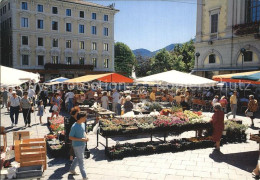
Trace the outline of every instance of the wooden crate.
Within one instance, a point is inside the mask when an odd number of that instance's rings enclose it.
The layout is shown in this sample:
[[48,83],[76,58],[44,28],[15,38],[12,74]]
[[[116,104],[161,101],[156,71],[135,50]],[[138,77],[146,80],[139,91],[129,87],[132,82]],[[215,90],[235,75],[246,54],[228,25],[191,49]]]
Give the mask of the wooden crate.
[[13,141],[14,145],[15,157],[15,161],[20,162],[20,154],[19,145],[21,142],[21,140],[25,139],[29,139],[30,137],[30,132],[28,131],[20,131],[16,132],[13,132]]
[[43,165],[44,170],[48,169],[47,168],[46,147],[46,142],[44,138],[39,138],[35,139],[29,139],[21,140],[20,145],[19,143],[20,159],[20,167],[30,166],[37,165]]

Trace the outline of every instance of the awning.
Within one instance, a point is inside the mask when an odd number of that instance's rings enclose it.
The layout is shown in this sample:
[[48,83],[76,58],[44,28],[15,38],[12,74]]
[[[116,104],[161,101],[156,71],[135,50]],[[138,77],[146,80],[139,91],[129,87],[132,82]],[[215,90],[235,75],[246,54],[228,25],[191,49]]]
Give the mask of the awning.
[[237,73],[231,74],[219,75],[213,76],[213,80],[217,81],[226,82],[239,83],[256,84],[260,84],[260,71],[253,71],[249,72]]
[[70,80],[68,78],[62,77],[58,77],[60,78],[56,78],[45,82],[44,84],[47,85],[52,85],[59,84],[67,80]]
[[63,82],[66,83],[79,83],[88,82],[92,81],[97,80],[104,82],[111,83],[133,83],[133,81],[132,79],[116,73],[106,73],[104,74],[100,74],[88,75],[79,77],[65,81]]
[[17,86],[29,81],[33,81],[34,83],[38,83],[40,79],[40,75],[38,74],[25,71],[17,69],[4,66],[0,66],[1,78],[0,85],[3,86]]
[[172,71],[169,71],[152,75],[141,78],[135,80],[136,83],[143,84],[150,84],[155,83],[153,84],[168,85],[178,86],[187,87],[209,87],[214,86],[218,83],[215,81],[213,81],[209,79],[194,75],[178,71],[174,70],[170,70]]

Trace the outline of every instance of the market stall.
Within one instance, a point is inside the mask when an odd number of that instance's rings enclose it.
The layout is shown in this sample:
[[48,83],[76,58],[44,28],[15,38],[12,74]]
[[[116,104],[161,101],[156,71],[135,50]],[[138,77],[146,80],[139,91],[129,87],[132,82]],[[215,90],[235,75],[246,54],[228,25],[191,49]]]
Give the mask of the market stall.
[[217,75],[212,78],[213,80],[223,82],[239,83],[254,84],[260,84],[260,71],[252,71],[250,72],[237,73],[231,74]]

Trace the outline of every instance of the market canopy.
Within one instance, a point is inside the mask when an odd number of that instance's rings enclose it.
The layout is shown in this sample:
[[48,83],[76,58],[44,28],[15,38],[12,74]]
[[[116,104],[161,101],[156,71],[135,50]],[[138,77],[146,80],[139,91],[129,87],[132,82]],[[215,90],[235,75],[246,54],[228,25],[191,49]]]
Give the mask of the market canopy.
[[250,71],[252,72],[247,72],[239,73],[229,74],[213,76],[213,80],[217,81],[228,82],[239,83],[256,84],[260,84],[260,71]]
[[209,87],[214,86],[218,83],[217,82],[209,79],[194,75],[178,71],[174,70],[172,70],[170,71],[164,72],[148,76],[141,78],[135,80],[136,83],[141,84],[152,84],[150,83],[157,84],[161,84],[159,85],[165,84],[177,86],[190,87]]
[[133,83],[133,79],[129,78],[119,74],[115,73],[107,73],[103,74],[99,74],[87,75],[64,81],[64,83],[81,83],[88,82],[92,81],[97,80],[104,82],[111,83]]
[[40,75],[38,74],[25,71],[8,67],[0,65],[1,76],[1,80],[0,83],[1,87],[4,86],[18,86],[24,83],[29,81],[33,81],[34,83],[38,83],[40,79]]
[[67,78],[63,77],[59,77],[54,79],[44,82],[46,83],[43,84],[48,85],[52,85],[61,83],[67,80],[70,80]]

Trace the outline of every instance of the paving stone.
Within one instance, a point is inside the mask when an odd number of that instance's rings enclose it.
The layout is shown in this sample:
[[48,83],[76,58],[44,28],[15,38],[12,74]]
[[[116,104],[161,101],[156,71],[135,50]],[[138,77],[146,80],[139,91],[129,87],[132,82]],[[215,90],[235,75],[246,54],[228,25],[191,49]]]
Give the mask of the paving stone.
[[165,180],[182,180],[185,178],[182,176],[168,175],[165,177]]
[[162,174],[149,174],[147,178],[147,179],[160,180],[164,180],[166,175]]
[[210,172],[196,171],[194,173],[195,178],[196,177],[202,177],[207,178],[211,177],[211,173]]
[[193,171],[183,170],[178,170],[176,173],[177,176],[182,176],[187,177],[185,176],[192,177],[193,177]]
[[148,177],[149,173],[142,172],[144,173],[136,172],[132,172],[130,176],[130,177],[135,178],[142,178],[146,179]]
[[152,167],[149,167],[145,168],[143,172],[152,173],[160,173],[161,169],[162,168]]
[[172,164],[170,168],[178,170],[182,170],[186,169],[186,165],[178,165]]
[[228,179],[228,174],[224,173],[211,173],[211,177],[214,178],[224,179]]

